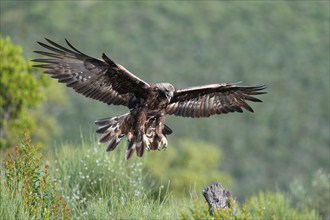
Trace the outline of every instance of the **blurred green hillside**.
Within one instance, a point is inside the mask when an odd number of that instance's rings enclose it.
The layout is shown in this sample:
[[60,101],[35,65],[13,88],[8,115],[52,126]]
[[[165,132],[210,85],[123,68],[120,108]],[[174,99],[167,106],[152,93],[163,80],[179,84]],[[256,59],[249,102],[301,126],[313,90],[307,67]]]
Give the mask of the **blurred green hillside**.
[[[31,51],[40,49],[36,43],[46,37],[63,44],[65,38],[82,51],[94,57],[100,57],[103,52],[141,78],[150,82],[170,82],[178,88],[202,84],[243,81],[243,85],[268,84],[268,94],[261,97],[264,102],[260,104],[253,104],[254,114],[249,113],[222,115],[206,119],[191,119],[168,117],[167,124],[175,131],[169,138],[169,150],[160,154],[167,154],[175,148],[176,139],[182,138],[207,142],[222,149],[223,155],[220,169],[231,175],[234,182],[230,190],[238,197],[243,198],[262,189],[289,189],[290,183],[296,179],[309,180],[319,168],[326,173],[330,173],[329,153],[329,1],[264,1],[179,2],[145,1],[141,2],[125,1],[121,2],[91,1],[1,1],[1,17],[0,21],[1,35],[10,37],[14,43],[22,46],[25,58],[32,59],[37,56]],[[69,104],[55,114],[62,131],[60,135],[54,137],[52,144],[64,141],[74,142],[80,139],[80,133],[91,135],[96,128],[93,123],[96,119],[113,116],[128,111],[122,107],[109,106],[85,98],[66,88]]]

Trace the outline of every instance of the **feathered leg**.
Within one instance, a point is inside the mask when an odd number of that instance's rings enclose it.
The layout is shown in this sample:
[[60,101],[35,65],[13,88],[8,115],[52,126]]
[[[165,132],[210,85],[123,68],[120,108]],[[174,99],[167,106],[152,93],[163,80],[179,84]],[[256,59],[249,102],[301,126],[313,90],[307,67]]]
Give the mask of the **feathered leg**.
[[157,135],[159,140],[158,149],[159,150],[164,149],[164,151],[167,147],[167,143],[168,144],[166,136],[163,134],[165,123],[165,113],[162,113],[156,120],[156,127],[155,131]]
[[146,129],[147,117],[145,111],[145,109],[142,109],[139,113],[138,111],[137,118],[135,126],[134,124],[135,130],[134,134],[136,137],[136,150],[137,156],[142,157],[144,153],[145,148],[149,148],[150,144],[146,135]]

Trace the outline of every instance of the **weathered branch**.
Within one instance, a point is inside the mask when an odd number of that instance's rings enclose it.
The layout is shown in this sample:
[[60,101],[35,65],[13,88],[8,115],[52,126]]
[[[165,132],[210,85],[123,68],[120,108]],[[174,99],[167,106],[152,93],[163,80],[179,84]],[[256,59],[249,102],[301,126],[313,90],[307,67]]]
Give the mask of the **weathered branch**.
[[[203,190],[203,195],[207,202],[209,206],[209,211],[212,216],[214,215],[214,210],[217,210],[231,208],[231,202],[232,194],[228,191],[227,191],[222,187],[220,183],[216,182],[211,185]],[[234,201],[233,198],[232,201]]]

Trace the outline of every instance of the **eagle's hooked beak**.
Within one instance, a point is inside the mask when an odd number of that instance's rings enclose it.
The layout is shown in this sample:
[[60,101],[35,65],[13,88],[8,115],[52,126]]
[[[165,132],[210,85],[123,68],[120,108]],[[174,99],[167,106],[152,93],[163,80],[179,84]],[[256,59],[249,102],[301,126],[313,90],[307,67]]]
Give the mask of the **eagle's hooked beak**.
[[165,93],[166,97],[168,101],[169,102],[170,102],[172,97],[173,97],[174,93],[171,91],[169,91]]

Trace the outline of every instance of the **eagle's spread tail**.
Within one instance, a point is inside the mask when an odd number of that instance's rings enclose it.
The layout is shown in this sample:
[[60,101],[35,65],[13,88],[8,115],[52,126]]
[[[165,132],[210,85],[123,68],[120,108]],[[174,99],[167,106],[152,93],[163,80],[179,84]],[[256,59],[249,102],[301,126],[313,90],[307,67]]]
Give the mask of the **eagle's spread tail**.
[[[157,150],[159,146],[159,138],[155,132],[156,128],[155,120],[151,119],[146,123],[146,128],[144,137],[141,135],[135,136],[132,128],[132,123],[130,113],[127,113],[122,115],[111,118],[101,119],[94,122],[99,126],[96,131],[97,133],[102,134],[99,140],[100,143],[108,143],[107,146],[106,151],[113,151],[117,146],[120,142],[123,137],[126,136],[128,140],[127,144],[127,148],[125,157],[128,161],[133,154],[135,150],[138,157],[142,157],[146,148],[149,150]],[[172,133],[172,131],[169,127],[165,125],[163,132],[164,137]]]
[[129,113],[111,118],[101,119],[96,121],[95,124],[99,125],[98,129],[96,131],[97,133],[102,134],[99,140],[100,143],[104,143],[108,142],[107,146],[106,151],[113,151],[120,142],[121,140],[125,135],[124,131],[122,131],[122,125]]

